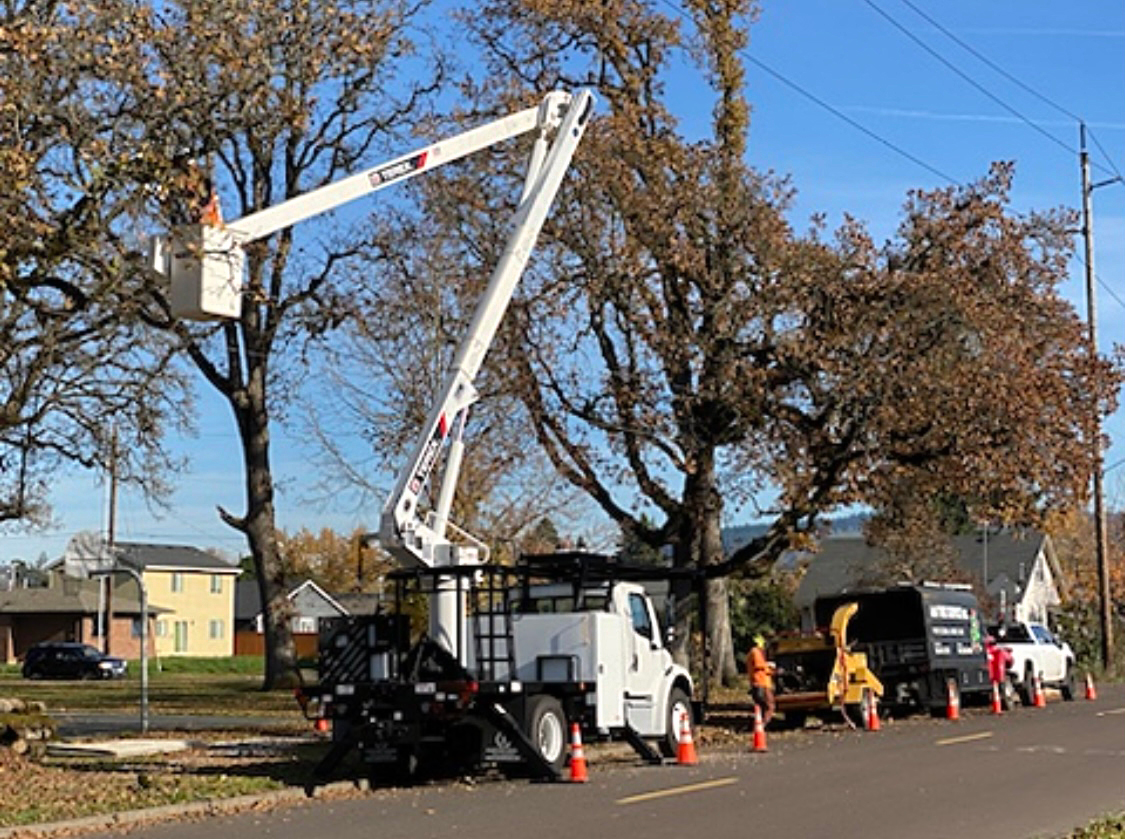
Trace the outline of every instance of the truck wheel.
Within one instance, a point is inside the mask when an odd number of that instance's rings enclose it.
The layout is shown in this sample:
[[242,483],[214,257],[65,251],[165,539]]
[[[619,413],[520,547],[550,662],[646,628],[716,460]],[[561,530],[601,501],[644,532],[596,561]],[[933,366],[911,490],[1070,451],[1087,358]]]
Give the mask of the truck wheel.
[[1012,682],[1010,677],[1006,677],[1000,685],[1001,706],[1003,711],[1010,711],[1014,709],[1018,697],[1016,689]]
[[1060,685],[1060,692],[1064,701],[1073,701],[1075,690],[1075,679],[1073,669],[1068,662],[1063,680]]
[[528,704],[527,731],[528,736],[544,760],[557,771],[561,772],[566,762],[567,754],[567,721],[561,705],[555,697],[544,694],[531,697]]
[[660,750],[664,756],[669,758],[676,757],[678,751],[681,722],[684,714],[687,715],[688,723],[691,727],[693,742],[695,737],[695,729],[692,717],[692,711],[690,699],[686,693],[679,687],[673,687],[669,694],[666,716],[666,724],[664,736],[660,738],[659,743]]
[[1025,707],[1030,707],[1033,705],[1034,695],[1033,684],[1034,686],[1034,671],[1032,666],[1029,662],[1025,669],[1023,683],[1019,686],[1019,691],[1021,702]]

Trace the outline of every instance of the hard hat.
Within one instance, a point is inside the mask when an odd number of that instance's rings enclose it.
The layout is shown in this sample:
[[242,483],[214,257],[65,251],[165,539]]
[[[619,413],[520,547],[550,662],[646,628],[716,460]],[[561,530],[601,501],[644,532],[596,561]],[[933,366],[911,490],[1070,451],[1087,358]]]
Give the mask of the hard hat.
[[762,647],[764,648],[765,644],[765,637],[761,633],[757,633],[753,638],[753,642],[755,646]]

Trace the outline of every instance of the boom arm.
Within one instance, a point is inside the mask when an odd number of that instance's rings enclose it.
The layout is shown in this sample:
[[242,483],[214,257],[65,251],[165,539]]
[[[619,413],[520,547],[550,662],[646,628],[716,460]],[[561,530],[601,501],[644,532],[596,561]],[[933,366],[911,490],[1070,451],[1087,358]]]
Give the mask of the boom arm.
[[[449,510],[459,473],[462,450],[461,434],[467,410],[479,396],[473,384],[506,310],[586,125],[593,101],[591,92],[581,91],[570,100],[562,123],[549,147],[545,130],[536,138],[523,194],[509,239],[460,346],[440,396],[421,431],[412,456],[398,476],[395,486],[383,509],[379,541],[400,560],[430,566],[470,564],[479,561],[480,542],[473,546],[456,546],[445,536]],[[428,481],[436,460],[456,422],[457,430],[452,440],[436,508],[425,520],[418,511],[419,498]]]
[[176,230],[170,249],[164,237],[152,237],[150,263],[158,273],[170,275],[172,314],[177,317],[198,320],[233,319],[240,316],[245,244],[334,209],[359,198],[536,129],[541,137],[559,124],[572,101],[571,95],[561,90],[549,93],[540,104],[417,150],[223,225],[205,223]]
[[[412,152],[232,222],[205,223],[178,230],[169,248],[162,237],[152,239],[151,265],[156,271],[170,276],[173,315],[200,320],[240,317],[245,244],[398,182],[527,132],[537,131],[520,200],[509,239],[457,353],[442,390],[381,514],[380,543],[401,561],[430,567],[479,563],[484,545],[467,534],[461,536],[472,544],[455,545],[445,536],[463,452],[461,434],[469,408],[478,397],[474,382],[512,296],[585,128],[594,102],[590,90],[574,94],[558,91],[548,94],[540,104]],[[418,503],[436,462],[456,423],[435,508],[423,518]]]

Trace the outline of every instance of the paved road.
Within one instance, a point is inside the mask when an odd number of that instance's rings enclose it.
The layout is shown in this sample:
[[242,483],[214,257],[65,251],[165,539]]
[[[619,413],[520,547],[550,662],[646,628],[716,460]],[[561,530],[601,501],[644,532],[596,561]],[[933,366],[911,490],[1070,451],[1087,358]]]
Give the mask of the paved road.
[[1023,709],[998,719],[980,712],[955,723],[920,718],[885,726],[881,733],[822,731],[771,739],[769,753],[702,752],[698,767],[594,766],[588,785],[548,785],[502,782],[379,791],[355,800],[315,801],[270,813],[255,812],[196,823],[159,825],[129,834],[154,839],[199,839],[250,832],[279,839],[331,836],[335,839],[419,839],[456,836],[513,839],[614,835],[655,839],[693,837],[860,837],[878,839],[973,837],[1012,839],[1059,835],[1103,812],[1125,809],[1125,700],[1112,702],[1104,696],[1097,702],[1054,703],[1043,710]]

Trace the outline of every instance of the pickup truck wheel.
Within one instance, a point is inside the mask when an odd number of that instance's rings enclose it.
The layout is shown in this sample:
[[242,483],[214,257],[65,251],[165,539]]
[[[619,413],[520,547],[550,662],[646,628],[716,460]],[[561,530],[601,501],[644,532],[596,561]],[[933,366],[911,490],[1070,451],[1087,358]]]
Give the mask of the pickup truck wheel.
[[567,723],[565,714],[560,703],[555,697],[543,694],[532,697],[528,705],[527,732],[529,738],[545,761],[557,771],[561,772],[566,763],[567,753]]
[[1026,707],[1032,707],[1034,698],[1034,681],[1035,675],[1031,664],[1029,662],[1025,669],[1023,681],[1019,688],[1021,703]]
[[1000,685],[1001,706],[1004,711],[1011,711],[1015,706],[1018,697],[1016,689],[1009,676]]
[[683,715],[687,715],[688,723],[691,727],[693,742],[695,737],[695,730],[692,718],[692,710],[689,696],[680,688],[676,687],[671,690],[668,697],[666,728],[664,736],[660,738],[659,745],[660,750],[665,757],[671,758],[677,756],[679,745],[679,738]]
[[1073,701],[1075,692],[1075,678],[1073,669],[1068,662],[1063,680],[1060,685],[1060,692],[1064,701]]

